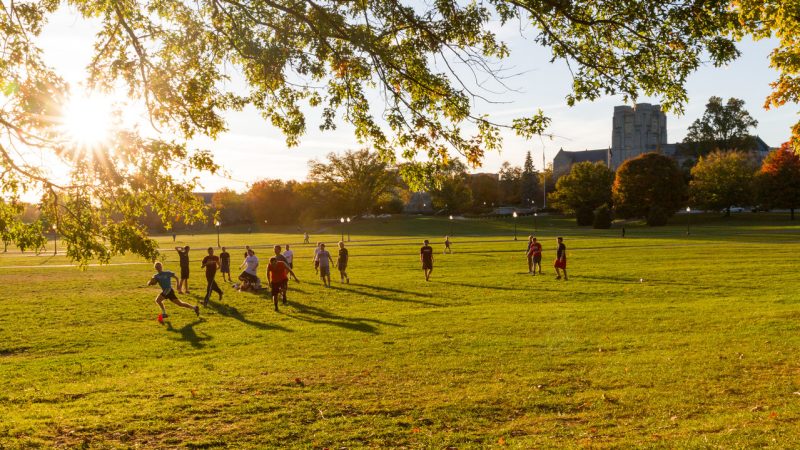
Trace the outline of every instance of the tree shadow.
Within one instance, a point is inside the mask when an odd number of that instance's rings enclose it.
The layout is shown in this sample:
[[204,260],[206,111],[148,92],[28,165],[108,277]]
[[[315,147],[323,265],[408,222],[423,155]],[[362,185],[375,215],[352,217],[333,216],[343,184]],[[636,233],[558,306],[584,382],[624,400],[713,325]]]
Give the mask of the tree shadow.
[[203,332],[203,336],[200,336],[195,332],[194,327],[195,326],[203,321],[202,319],[198,319],[193,322],[185,325],[178,329],[173,327],[170,321],[164,321],[167,331],[174,333],[180,334],[180,339],[189,342],[194,348],[199,349],[205,347],[207,341],[209,341],[214,338]]
[[377,286],[355,283],[350,283],[345,286],[354,286],[372,289],[374,290],[390,292],[403,294],[407,294],[416,296],[421,297],[428,297],[429,295],[427,294],[404,290]]
[[297,311],[297,315],[287,312],[286,316],[311,323],[331,325],[359,332],[374,334],[379,334],[378,329],[374,324],[397,327],[402,327],[403,325],[392,323],[374,319],[350,317],[346,317],[327,311],[322,308],[290,302],[290,305]]
[[350,284],[348,285],[344,285],[333,287],[336,289],[383,300],[395,302],[413,303],[422,305],[438,307],[445,306],[442,304],[420,300],[404,298],[376,293],[365,290],[361,290],[351,287],[354,286],[363,286],[372,289],[384,291],[394,292],[402,294],[409,294],[413,295],[424,296],[424,294],[402,291],[402,290],[386,288],[379,288],[370,286]]
[[[261,330],[276,330],[288,332],[292,332],[293,330],[278,325],[268,324],[261,322],[251,320],[246,318],[238,309],[233,306],[213,301],[209,301],[208,306],[209,307],[220,315],[234,319],[243,323]],[[271,305],[271,296],[270,298],[270,307]]]
[[459,286],[467,287],[471,288],[488,289],[492,290],[509,291],[527,291],[527,289],[521,288],[515,288],[498,286],[486,285],[479,285],[464,283],[459,283],[442,281],[432,280],[433,282],[437,282],[443,284]]

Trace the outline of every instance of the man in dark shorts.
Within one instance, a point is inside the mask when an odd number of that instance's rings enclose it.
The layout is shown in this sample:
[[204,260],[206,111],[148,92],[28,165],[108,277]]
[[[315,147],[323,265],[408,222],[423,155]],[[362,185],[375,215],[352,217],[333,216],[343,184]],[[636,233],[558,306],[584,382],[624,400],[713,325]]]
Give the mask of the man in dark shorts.
[[[223,278],[223,282],[227,281],[232,282],[230,274],[230,261],[231,255],[227,252],[225,247],[222,247],[222,251],[219,256],[220,260],[220,271]],[[227,274],[227,280],[225,279]]]
[[207,291],[204,299],[203,306],[207,306],[210,296],[212,291],[217,292],[219,296],[219,301],[222,300],[223,293],[215,281],[215,275],[220,263],[220,258],[214,254],[213,247],[208,247],[208,255],[202,260],[201,269],[205,268],[205,273],[207,281]]
[[157,284],[160,286],[161,290],[155,301],[162,311],[161,318],[168,318],[163,302],[166,299],[172,301],[175,305],[193,310],[199,318],[199,306],[193,306],[178,299],[172,287],[171,279],[175,279],[178,280],[174,273],[170,271],[164,271],[161,262],[157,262],[153,265],[156,272],[150,280],[148,285],[153,285]]
[[190,247],[186,246],[184,247],[175,247],[175,249],[178,253],[179,257],[180,273],[180,279],[178,285],[178,293],[183,293],[188,294],[189,292],[188,286],[189,272],[189,253]]
[[345,246],[344,242],[340,241],[338,244],[339,250],[338,249],[337,268],[340,273],[340,278],[342,283],[346,281],[349,285],[349,278],[346,272],[349,259],[349,253]]
[[288,275],[291,275],[295,282],[299,282],[293,271],[289,267],[287,263],[283,261],[279,261],[276,257],[271,257],[267,269],[267,278],[270,284],[271,290],[271,294],[273,299],[275,311],[278,311],[278,298],[281,293],[283,293],[283,304],[288,305],[285,294],[288,283]]
[[426,281],[430,281],[430,276],[433,269],[433,248],[429,245],[429,241],[427,239],[423,241],[423,245],[420,250],[420,259],[422,264],[422,268],[425,276]]
[[535,237],[531,237],[528,254],[529,268],[529,273],[536,275],[536,268],[538,265],[539,274],[542,275],[541,263],[542,255],[542,246]]
[[566,247],[563,243],[563,238],[558,236],[557,241],[558,242],[557,257],[554,266],[556,270],[557,275],[556,279],[561,279],[561,271],[563,271],[563,277],[566,282],[567,278],[567,262]]
[[449,236],[445,236],[444,245],[445,243],[445,249],[443,252],[443,254],[452,253],[451,246],[451,242],[449,238]]

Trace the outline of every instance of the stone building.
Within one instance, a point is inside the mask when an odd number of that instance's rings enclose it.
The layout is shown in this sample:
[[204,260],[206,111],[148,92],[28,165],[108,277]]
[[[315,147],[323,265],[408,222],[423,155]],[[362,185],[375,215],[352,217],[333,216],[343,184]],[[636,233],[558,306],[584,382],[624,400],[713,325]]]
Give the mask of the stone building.
[[659,151],[667,154],[667,119],[665,114],[661,109],[660,105],[653,105],[646,103],[641,103],[632,107],[627,105],[614,107],[612,130],[612,143],[609,167],[616,169],[625,161],[644,153]]

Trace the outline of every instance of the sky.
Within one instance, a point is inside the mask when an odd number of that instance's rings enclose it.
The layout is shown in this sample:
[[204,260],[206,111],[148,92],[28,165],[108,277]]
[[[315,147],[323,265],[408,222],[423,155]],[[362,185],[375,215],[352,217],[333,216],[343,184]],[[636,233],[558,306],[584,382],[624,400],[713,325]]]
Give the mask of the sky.
[[[571,91],[571,80],[565,63],[550,63],[549,50],[536,45],[529,30],[521,34],[516,26],[498,28],[498,36],[510,45],[511,57],[503,63],[510,73],[519,74],[505,81],[511,90],[490,95],[496,103],[475,105],[476,111],[488,114],[493,121],[506,121],[542,109],[552,120],[548,133],[558,137],[526,140],[505,132],[502,152],[487,153],[482,166],[473,172],[496,172],[504,161],[522,166],[526,152],[531,150],[536,167],[541,170],[543,162],[550,163],[559,149],[574,151],[610,147],[613,106],[625,104],[620,96],[607,96],[592,102],[581,102],[572,107],[567,106],[565,98]],[[242,191],[251,183],[260,179],[305,180],[309,160],[322,159],[329,153],[361,148],[348,125],[340,121],[336,131],[320,132],[311,113],[308,118],[308,130],[298,147],[288,148],[282,134],[252,109],[226,114],[229,131],[215,139],[197,138],[191,144],[212,151],[217,162],[222,165],[225,175],[202,175],[201,182],[205,191],[215,191],[224,187]],[[771,146],[776,147],[788,139],[791,125],[797,121],[798,105],[790,104],[767,112],[762,106],[778,73],[769,68],[768,55],[777,42],[766,40],[758,42],[746,41],[738,45],[743,55],[731,65],[720,68],[709,65],[702,67],[690,77],[686,86],[690,98],[683,116],[667,115],[668,143],[678,142],[683,139],[690,124],[702,115],[709,96],[734,97],[745,100],[745,107],[759,123],[755,133]],[[39,40],[46,61],[60,72],[70,83],[81,84],[85,79],[85,67],[91,59],[96,26],[63,7],[49,22]],[[659,104],[658,98],[641,98],[637,102]]]

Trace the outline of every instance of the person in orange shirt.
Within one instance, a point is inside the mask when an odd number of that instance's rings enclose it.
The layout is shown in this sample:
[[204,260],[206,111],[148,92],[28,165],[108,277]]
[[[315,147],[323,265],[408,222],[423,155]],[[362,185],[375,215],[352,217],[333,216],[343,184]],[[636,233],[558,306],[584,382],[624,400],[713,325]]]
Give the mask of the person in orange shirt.
[[536,268],[538,265],[538,269],[540,276],[542,273],[541,263],[542,255],[542,246],[535,237],[531,237],[528,253],[529,269],[529,273],[536,275]]
[[[288,276],[290,275],[297,283],[299,281],[290,267],[284,261],[280,261],[275,257],[271,257],[267,269],[267,278],[271,287],[271,294],[273,299],[275,311],[278,311],[278,298],[286,289],[288,285]],[[288,304],[284,296],[283,304],[286,305]]]

